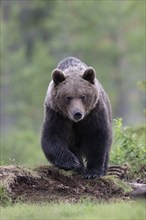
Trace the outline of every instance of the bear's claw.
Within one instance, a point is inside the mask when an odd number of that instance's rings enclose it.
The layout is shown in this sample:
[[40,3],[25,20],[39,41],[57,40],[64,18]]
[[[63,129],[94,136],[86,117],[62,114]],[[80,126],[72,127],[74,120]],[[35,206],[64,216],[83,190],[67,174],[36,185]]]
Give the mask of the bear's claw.
[[93,170],[95,171],[85,172],[87,173],[83,176],[85,180],[86,179],[93,179],[98,178],[105,175],[104,174],[102,171],[97,171]]
[[81,165],[78,159],[74,157],[72,158],[70,159],[72,160],[65,161],[67,162],[60,164],[62,163],[58,163],[58,162],[54,164],[56,166],[60,168],[60,169],[64,169],[65,171],[72,170],[80,170],[81,169]]

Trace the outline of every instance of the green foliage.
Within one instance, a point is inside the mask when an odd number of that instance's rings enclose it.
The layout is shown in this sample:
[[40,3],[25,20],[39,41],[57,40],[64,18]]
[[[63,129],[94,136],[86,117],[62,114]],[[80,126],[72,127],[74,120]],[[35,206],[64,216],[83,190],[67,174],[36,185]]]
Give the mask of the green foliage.
[[113,145],[111,151],[111,163],[119,165],[122,165],[126,163],[129,164],[130,168],[131,177],[134,177],[139,176],[143,177],[145,176],[146,162],[145,158],[146,152],[145,137],[146,127],[140,127],[136,129],[133,129],[129,127],[123,127],[122,124],[122,119],[116,119],[118,120],[114,120],[114,140]]
[[5,206],[11,205],[12,203],[12,202],[11,198],[8,197],[10,196],[8,196],[6,191],[4,187],[5,186],[0,185],[0,205]]
[[37,205],[31,204],[17,204],[11,207],[10,206],[2,208],[1,209],[1,215],[2,219],[17,219],[21,220],[26,219],[105,219],[115,219],[119,220],[120,219],[125,220],[123,219],[130,220],[139,220],[137,219],[144,220],[145,218],[145,206],[144,202],[120,202],[107,204],[105,203],[97,203],[93,202],[83,201],[82,203],[72,204],[67,203],[53,204],[54,203],[46,204],[41,204]]

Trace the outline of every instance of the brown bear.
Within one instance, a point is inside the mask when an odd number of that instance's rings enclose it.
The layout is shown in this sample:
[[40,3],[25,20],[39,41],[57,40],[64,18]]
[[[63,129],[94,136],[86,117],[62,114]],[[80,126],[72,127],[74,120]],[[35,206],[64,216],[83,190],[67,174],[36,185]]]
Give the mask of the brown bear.
[[93,68],[88,66],[76,58],[72,57],[68,57],[59,63],[57,69],[53,70],[52,75],[52,80],[49,85],[45,100],[45,116],[42,131],[41,142],[42,148],[47,159],[56,166],[65,170],[75,170],[83,174],[85,179],[90,179],[101,176],[106,174],[109,158],[109,153],[112,140],[112,117],[110,101],[106,93],[99,82],[96,78],[96,74]]

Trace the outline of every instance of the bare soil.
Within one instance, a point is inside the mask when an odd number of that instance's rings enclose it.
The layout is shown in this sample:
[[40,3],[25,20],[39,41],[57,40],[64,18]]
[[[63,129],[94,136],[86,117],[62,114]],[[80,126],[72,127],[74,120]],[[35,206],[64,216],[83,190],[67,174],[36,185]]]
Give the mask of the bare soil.
[[38,202],[53,202],[51,201],[60,202],[60,201],[67,202],[75,202],[80,201],[84,199],[92,200],[100,200],[119,199],[124,199],[129,197],[129,192],[131,191],[131,187],[121,179],[126,179],[127,173],[127,168],[115,166],[109,167],[108,174],[107,176],[101,178],[90,180],[86,180],[82,178],[82,176],[72,172],[67,172],[58,169],[51,166],[41,166],[31,169],[25,167],[19,166],[9,166],[0,166],[0,182],[2,187],[4,188],[7,195],[13,203],[18,201],[35,203]]

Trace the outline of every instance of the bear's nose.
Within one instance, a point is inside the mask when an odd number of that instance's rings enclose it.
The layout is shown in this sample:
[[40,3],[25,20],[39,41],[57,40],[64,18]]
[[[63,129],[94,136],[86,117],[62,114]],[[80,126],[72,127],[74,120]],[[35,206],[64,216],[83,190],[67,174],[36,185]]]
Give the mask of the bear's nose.
[[82,113],[80,112],[75,112],[74,115],[74,119],[77,120],[78,120],[82,118]]

